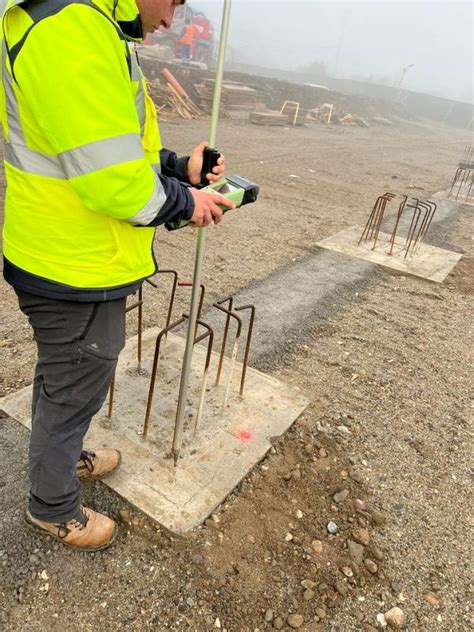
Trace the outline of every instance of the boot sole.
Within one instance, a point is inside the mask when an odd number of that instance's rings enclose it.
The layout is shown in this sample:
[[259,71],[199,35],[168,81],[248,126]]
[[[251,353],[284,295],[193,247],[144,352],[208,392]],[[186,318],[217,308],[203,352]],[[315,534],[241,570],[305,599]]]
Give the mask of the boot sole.
[[122,462],[122,455],[120,451],[117,451],[119,455],[119,459],[117,465],[113,469],[106,473],[102,475],[98,476],[90,475],[91,476],[86,475],[82,476],[82,477],[78,475],[78,480],[82,483],[91,483],[97,481],[101,481],[106,479],[110,477],[114,473],[118,470]]
[[114,531],[110,540],[106,543],[98,547],[83,547],[75,546],[66,542],[61,538],[53,534],[32,522],[29,519],[27,515],[25,515],[24,520],[27,527],[34,532],[43,535],[51,537],[52,539],[60,542],[66,547],[76,551],[91,552],[95,552],[104,550],[110,547],[113,543],[118,533],[118,528],[119,527],[115,526]]

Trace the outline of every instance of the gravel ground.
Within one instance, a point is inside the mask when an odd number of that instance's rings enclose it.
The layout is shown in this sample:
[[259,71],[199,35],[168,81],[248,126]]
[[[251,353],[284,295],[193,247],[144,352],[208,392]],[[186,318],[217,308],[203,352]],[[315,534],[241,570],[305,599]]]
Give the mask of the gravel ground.
[[[8,419],[0,419],[0,628],[17,632],[47,627],[60,630],[94,630],[109,627],[126,630],[226,630],[230,632],[287,629],[369,632],[386,625],[381,615],[397,605],[405,613],[407,630],[469,631],[469,566],[472,558],[468,544],[472,523],[469,480],[472,343],[473,248],[471,235],[472,209],[460,206],[458,215],[432,231],[430,242],[464,252],[463,260],[442,286],[380,272],[346,295],[337,312],[316,327],[309,322],[289,356],[275,356],[265,369],[287,382],[301,387],[313,402],[307,412],[207,523],[184,539],[171,538],[99,483],[85,488],[85,502],[118,518],[123,528],[113,549],[96,555],[71,552],[24,529],[22,521],[26,491],[26,431]],[[423,198],[447,186],[466,141],[463,132],[422,122],[369,129],[329,129],[319,126],[306,129],[274,130],[225,121],[219,131],[231,169],[263,184],[260,204],[227,216],[223,225],[209,234],[205,276],[211,298],[237,290],[316,252],[315,242],[351,224],[363,224],[376,196],[387,190],[413,192]],[[3,283],[0,310],[0,396],[31,382],[34,351],[28,327],[16,310],[13,292]],[[162,267],[177,267],[182,277],[191,274],[194,238],[191,229],[159,236],[156,250]],[[205,136],[205,122],[169,123],[162,125],[168,144],[182,151]],[[152,325],[163,316],[164,297],[149,293],[145,323]],[[326,527],[333,520],[339,531],[331,536]]]

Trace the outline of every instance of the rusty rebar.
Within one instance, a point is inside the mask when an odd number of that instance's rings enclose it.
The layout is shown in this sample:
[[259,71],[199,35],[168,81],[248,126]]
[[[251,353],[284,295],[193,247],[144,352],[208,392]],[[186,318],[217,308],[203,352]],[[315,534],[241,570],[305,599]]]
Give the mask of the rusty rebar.
[[[138,330],[137,353],[137,372],[141,373],[142,351],[142,341],[143,319],[143,295],[142,286],[139,287],[138,294],[138,300],[126,308],[125,313],[128,313],[138,308]],[[109,388],[108,413],[107,415],[110,421],[112,418],[114,402],[115,380],[115,369],[111,380]]]
[[405,244],[406,251],[404,258],[406,259],[409,253],[410,249],[416,230],[421,214],[421,210],[418,198],[416,201],[416,207],[409,206],[414,209],[413,215],[410,227]]
[[[228,313],[227,316],[223,335],[220,353],[217,371],[216,376],[215,386],[219,386],[225,353],[225,350],[230,323],[231,317]],[[223,305],[228,302],[228,308],[231,312],[233,308],[233,297],[227,297],[219,301],[219,305]]]
[[112,418],[114,400],[115,382],[115,370],[112,376],[109,388],[108,412],[107,416],[110,421]]
[[462,189],[464,185],[467,180],[469,172],[470,171],[464,168],[462,170],[462,175],[461,182],[460,182],[456,196],[456,198],[457,200],[459,196]]
[[[168,308],[166,321],[165,328],[168,328],[171,322],[172,314],[173,309],[175,300],[176,293],[176,289],[178,284],[178,273],[174,270],[158,270],[156,274],[171,274],[173,277],[173,281]],[[153,286],[157,287],[154,283]]]
[[223,403],[224,410],[227,406],[232,380],[234,370],[239,347],[242,328],[242,320],[239,316],[229,309],[225,308],[221,303],[229,300],[224,298],[223,300],[213,304],[214,307],[226,314],[237,322],[237,327],[231,359],[231,366],[229,374]]
[[396,197],[395,195],[387,193],[383,198],[382,206],[379,210],[379,215],[377,223],[375,229],[374,243],[372,249],[375,250],[383,220],[384,215],[386,207],[388,201],[390,201]]
[[448,194],[448,197],[452,195],[451,194],[457,182],[459,176],[463,170],[461,167],[458,167],[455,174],[451,187]]
[[405,209],[406,201],[407,203],[408,196],[405,195],[399,207],[395,224],[389,243],[390,243],[390,249],[388,253],[390,255],[392,255],[396,237],[397,232],[400,220]]
[[473,186],[474,180],[474,171],[471,171],[470,173],[470,177],[471,179],[469,189],[466,195],[466,201],[468,201],[471,196],[471,191]]
[[155,350],[151,376],[150,381],[149,391],[142,434],[145,439],[147,437],[152,406],[157,372],[159,360],[161,343],[163,339],[169,332],[182,324],[186,319],[183,314],[183,317],[174,323],[163,329],[161,331],[158,335],[155,344]]
[[381,202],[381,196],[377,198],[377,199],[366,223],[361,236],[358,243],[359,246],[364,239],[365,236],[365,242],[366,240],[367,242],[369,233],[373,218],[375,215],[379,205]]
[[138,291],[138,300],[134,303],[126,307],[126,314],[138,308],[137,331],[138,338],[137,343],[137,371],[140,372],[141,370],[142,354],[142,340],[143,318],[143,291],[141,285]]
[[437,209],[437,205],[433,202],[428,200],[424,204],[428,206],[428,210],[424,218],[423,226],[420,230],[416,241],[415,248],[419,246],[424,240],[429,229],[431,225],[432,221]]
[[375,235],[380,229],[387,202],[396,197],[395,195],[387,191],[384,195],[378,197],[370,214],[358,243],[359,246],[362,241],[369,241],[373,239]]
[[208,337],[209,339],[207,349],[201,393],[198,409],[195,421],[194,434],[198,433],[203,413],[207,389],[207,385],[211,361],[214,338],[214,331],[210,326],[202,321],[197,320],[197,324],[205,328],[207,331],[195,340],[194,345]]
[[414,238],[412,247],[412,251],[415,252],[416,249],[420,242],[420,239],[422,236],[431,214],[432,207],[430,203],[419,200],[420,214],[421,218],[421,211],[424,211],[422,219],[419,226],[418,231],[414,234]]
[[243,398],[246,376],[249,358],[250,348],[254,324],[255,318],[256,309],[254,305],[249,304],[241,307],[235,308],[235,311],[244,311],[249,310],[250,312],[249,326],[248,326],[245,350],[244,355],[239,394],[240,398]]
[[373,239],[378,231],[378,228],[382,222],[387,202],[387,194],[382,195],[384,196],[380,196],[380,203],[378,207],[374,218],[369,236],[369,240]]

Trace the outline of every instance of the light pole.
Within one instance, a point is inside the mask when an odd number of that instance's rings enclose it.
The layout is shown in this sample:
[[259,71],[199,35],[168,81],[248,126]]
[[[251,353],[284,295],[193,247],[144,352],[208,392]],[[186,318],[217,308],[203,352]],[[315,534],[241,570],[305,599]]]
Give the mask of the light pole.
[[398,88],[396,98],[396,102],[400,104],[401,98],[402,88],[402,84],[405,76],[407,72],[410,68],[414,67],[414,64],[410,64],[402,69],[402,73],[398,84]]

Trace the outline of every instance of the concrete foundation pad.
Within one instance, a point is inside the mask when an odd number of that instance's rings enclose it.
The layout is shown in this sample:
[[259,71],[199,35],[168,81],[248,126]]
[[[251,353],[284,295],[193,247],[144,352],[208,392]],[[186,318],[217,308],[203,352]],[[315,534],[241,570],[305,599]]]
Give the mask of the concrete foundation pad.
[[[107,418],[107,404],[94,419],[85,442],[86,447],[114,446],[122,450],[123,461],[119,470],[105,483],[132,504],[170,531],[180,534],[185,533],[205,520],[265,454],[271,447],[271,438],[283,435],[310,403],[301,392],[251,368],[247,372],[246,388],[243,401],[237,396],[242,365],[237,364],[233,375],[231,395],[226,410],[222,407],[231,361],[225,362],[221,383],[217,388],[213,384],[218,354],[213,355],[205,408],[199,432],[194,437],[194,421],[201,391],[202,375],[206,351],[205,346],[197,345],[194,351],[183,447],[178,465],[174,468],[171,450],[181,363],[184,351],[184,339],[170,333],[159,366],[151,421],[147,440],[143,439],[142,432],[156,336],[160,332],[157,328],[144,331],[142,372],[137,372],[137,337],[130,339],[121,355],[116,375],[116,390],[112,421]],[[27,387],[0,400],[0,409],[26,426],[30,427],[31,388]]]
[[396,238],[392,256],[388,254],[390,235],[380,232],[376,249],[372,251],[373,241],[362,242],[358,247],[358,242],[362,233],[362,228],[351,227],[317,243],[317,246],[380,265],[385,268],[397,271],[402,274],[415,276],[439,283],[443,282],[461,258],[462,254],[445,250],[422,243],[416,250],[414,254],[410,253],[406,259],[404,250],[405,238]]

